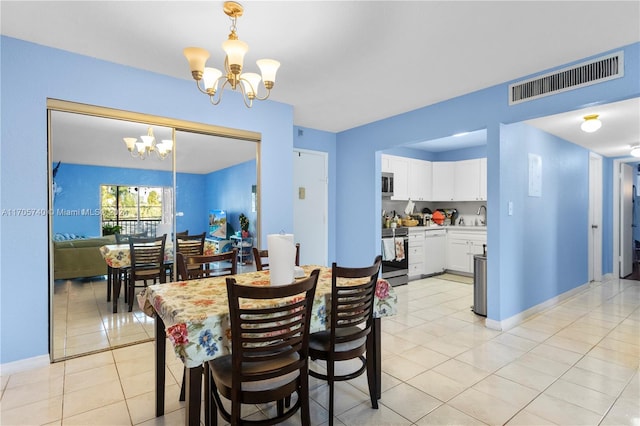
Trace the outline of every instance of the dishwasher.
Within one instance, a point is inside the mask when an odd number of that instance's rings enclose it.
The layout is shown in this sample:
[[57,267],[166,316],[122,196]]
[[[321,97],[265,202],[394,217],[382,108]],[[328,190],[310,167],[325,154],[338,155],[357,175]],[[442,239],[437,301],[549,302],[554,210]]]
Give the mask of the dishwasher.
[[436,229],[434,230],[429,230],[425,232],[424,249],[424,257],[425,261],[424,268],[424,275],[429,276],[443,273],[446,267],[446,229]]

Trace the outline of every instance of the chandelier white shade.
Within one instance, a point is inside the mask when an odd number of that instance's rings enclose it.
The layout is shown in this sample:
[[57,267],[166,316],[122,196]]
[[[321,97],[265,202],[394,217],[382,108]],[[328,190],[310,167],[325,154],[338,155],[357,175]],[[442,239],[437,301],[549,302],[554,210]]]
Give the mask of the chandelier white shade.
[[602,122],[598,119],[599,115],[597,114],[593,114],[582,117],[585,119],[581,125],[581,129],[585,132],[592,133],[596,131],[601,128]]
[[157,142],[153,134],[153,130],[150,126],[146,135],[140,136],[140,140],[133,137],[127,137],[123,138],[126,147],[133,157],[144,159],[148,157],[153,153],[155,153],[159,159],[165,159],[171,152],[173,148],[173,141],[169,139],[162,140],[161,142]]
[[631,147],[630,155],[634,157],[640,157],[640,145],[636,145]]
[[[224,3],[224,11],[230,18],[232,22],[231,31],[227,40],[222,43],[222,48],[225,52],[224,71],[206,66],[206,62],[210,55],[207,50],[197,47],[186,47],[183,52],[188,61],[192,75],[200,92],[209,96],[210,102],[214,105],[218,105],[222,99],[222,94],[227,85],[233,90],[239,89],[242,94],[243,100],[247,107],[252,107],[254,99],[261,100],[267,99],[275,83],[276,73],[281,63],[272,59],[261,59],[256,62],[262,74],[250,73],[242,73],[244,58],[249,48],[246,43],[238,39],[236,31],[236,21],[243,13],[243,7],[238,3],[230,1]],[[258,93],[261,80],[265,94],[261,96]]]

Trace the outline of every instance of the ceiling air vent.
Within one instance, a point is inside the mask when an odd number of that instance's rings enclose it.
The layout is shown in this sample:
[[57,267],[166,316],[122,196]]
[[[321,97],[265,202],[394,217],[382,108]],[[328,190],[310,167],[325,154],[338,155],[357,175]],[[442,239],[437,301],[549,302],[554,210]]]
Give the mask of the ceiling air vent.
[[509,104],[512,105],[536,99],[558,93],[583,87],[621,77],[624,75],[623,51],[618,52],[551,73],[546,74],[509,85]]

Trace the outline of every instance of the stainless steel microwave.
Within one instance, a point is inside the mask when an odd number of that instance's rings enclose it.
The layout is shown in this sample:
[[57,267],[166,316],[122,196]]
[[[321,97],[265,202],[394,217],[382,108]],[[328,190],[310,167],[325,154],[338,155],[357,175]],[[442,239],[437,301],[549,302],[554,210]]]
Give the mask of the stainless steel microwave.
[[382,175],[381,187],[382,197],[390,197],[394,195],[394,177],[393,173],[384,172],[380,175]]

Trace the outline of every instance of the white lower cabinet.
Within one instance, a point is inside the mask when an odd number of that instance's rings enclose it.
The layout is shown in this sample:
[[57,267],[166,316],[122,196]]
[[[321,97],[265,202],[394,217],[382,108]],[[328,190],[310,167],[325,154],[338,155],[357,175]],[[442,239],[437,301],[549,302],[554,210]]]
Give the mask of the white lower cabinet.
[[483,253],[483,245],[486,244],[486,231],[480,232],[460,232],[449,229],[447,234],[446,255],[446,269],[459,272],[473,273],[474,261],[474,255]]
[[409,279],[419,279],[424,273],[424,247],[425,235],[424,230],[409,230],[409,271],[408,273]]

